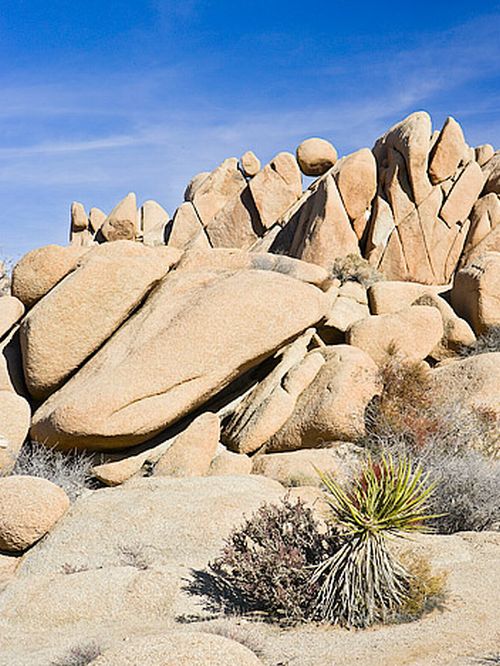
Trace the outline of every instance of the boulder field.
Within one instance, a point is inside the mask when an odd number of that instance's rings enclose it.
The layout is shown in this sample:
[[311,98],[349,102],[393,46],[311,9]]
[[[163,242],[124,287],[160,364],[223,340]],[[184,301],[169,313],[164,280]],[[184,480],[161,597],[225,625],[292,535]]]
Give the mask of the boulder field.
[[[108,213],[73,201],[70,214],[70,241],[67,246],[49,245],[29,251],[13,268],[9,290],[2,281],[0,315],[0,665],[56,664],[71,647],[98,641],[106,649],[91,662],[102,666],[126,664],[236,664],[289,663],[275,652],[287,639],[266,627],[262,657],[236,639],[237,626],[218,636],[201,609],[181,589],[190,567],[202,567],[217,554],[230,529],[263,503],[282,499],[286,489],[314,503],[319,492],[315,466],[339,477],[350,476],[360,461],[369,410],[382,391],[380,367],[392,349],[427,368],[431,382],[452,406],[457,401],[498,423],[500,416],[500,352],[464,356],[463,351],[500,326],[500,153],[488,144],[470,147],[458,122],[451,117],[436,131],[427,112],[415,112],[388,130],[373,146],[342,157],[328,140],[314,137],[262,164],[252,150],[192,177],[172,218],[155,200],[139,205],[131,192]],[[407,640],[401,627],[387,627],[362,635],[338,631],[332,638],[340,657],[364,663],[459,664],[454,659],[494,644],[494,588],[486,583],[498,559],[498,537],[494,534],[421,538],[421,543],[452,571],[453,613],[436,621],[436,633],[427,619],[408,632],[415,660],[401,660]],[[63,452],[75,451],[92,457],[92,475],[101,489],[86,491],[72,506],[63,490],[47,480],[23,475],[9,476],[24,444],[30,441]],[[328,663],[328,647],[319,639],[304,657],[308,628],[291,631],[286,649],[290,663]],[[194,613],[204,617],[202,630],[187,625]],[[427,645],[442,661],[426,660]],[[472,599],[472,611],[463,609],[464,598]],[[172,662],[163,658],[175,648]]]

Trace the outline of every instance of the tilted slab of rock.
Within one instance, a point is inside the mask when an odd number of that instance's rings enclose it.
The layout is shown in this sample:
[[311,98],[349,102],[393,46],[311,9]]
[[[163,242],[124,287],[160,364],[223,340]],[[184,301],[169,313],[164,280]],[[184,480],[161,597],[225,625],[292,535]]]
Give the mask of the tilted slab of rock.
[[57,245],[48,245],[31,251],[22,257],[14,267],[12,275],[12,294],[20,300],[27,308],[31,307],[44,296],[69,273],[75,269],[80,260],[89,249],[70,246],[64,247]]
[[330,279],[326,270],[316,265],[287,256],[261,252],[248,252],[237,249],[216,248],[206,251],[196,249],[185,253],[179,263],[177,270],[221,270],[234,271],[247,269],[273,271],[317,286],[323,289],[327,287]]
[[484,193],[493,193],[500,194],[500,151],[497,151],[483,167],[483,172],[485,176]]
[[246,186],[246,181],[238,167],[238,160],[235,158],[228,158],[205,178],[200,178],[201,182],[192,187],[194,193],[190,194],[190,198],[203,225],[207,226],[215,216],[228,202],[239,194]]
[[414,201],[417,205],[427,197],[432,187],[427,174],[428,158],[432,128],[430,116],[425,112],[415,112],[391,128],[384,136],[380,143],[389,148],[394,148],[403,158],[406,165]]
[[201,405],[247,370],[256,365],[324,317],[328,298],[316,287],[271,271],[209,272],[175,271],[167,276],[142,307],[74,377],[38,409],[33,420],[32,433],[33,439],[66,448],[83,447],[98,449],[127,447],[147,440]]
[[329,174],[322,178],[315,191],[308,196],[299,214],[294,238],[290,251],[291,255],[312,263],[331,269],[335,258],[345,256],[349,254],[359,254],[358,238],[352,227],[333,176]]
[[429,175],[432,183],[437,184],[450,177],[454,174],[462,160],[466,157],[468,148],[466,144],[461,126],[452,117],[448,117],[443,126],[432,149],[429,164]]
[[270,439],[265,448],[266,452],[270,452],[322,447],[329,442],[342,441],[356,441],[365,433],[365,411],[370,401],[380,390],[377,366],[367,353],[359,349],[346,345],[337,345],[320,349],[326,361],[313,381],[300,395],[292,415],[280,430]]
[[208,412],[197,417],[182,433],[177,436],[170,447],[159,459],[155,466],[154,471],[154,476],[190,477],[195,476],[205,476],[208,472],[216,453],[220,437],[220,420],[216,414]]
[[475,159],[482,168],[493,156],[495,152],[494,147],[490,144],[482,144],[482,145],[475,147]]
[[221,449],[213,460],[208,471],[208,476],[237,476],[250,474],[252,469],[252,459],[248,456],[244,454],[239,454],[229,451],[221,446]]
[[500,252],[489,252],[477,257],[468,265],[457,272],[451,292],[451,302],[454,309],[457,314],[467,320],[478,335],[486,332],[489,328],[500,325]]
[[439,215],[450,227],[456,223],[465,221],[468,217],[474,204],[482,191],[485,179],[482,170],[476,162],[470,162],[464,169],[455,183],[444,203]]
[[[377,190],[377,164],[372,152],[369,148],[364,148],[346,156],[337,162],[332,170],[346,211],[352,221],[360,219],[369,208]],[[358,238],[362,237],[364,229],[357,231]]]
[[496,248],[496,237],[500,242],[500,236],[496,235],[493,241],[493,235],[490,239],[486,240],[487,236],[500,224],[500,196],[493,193],[489,193],[478,199],[474,205],[470,214],[470,227],[461,259],[461,266],[465,265],[474,254],[479,254],[485,251],[485,246],[488,246],[488,251],[500,251],[500,243]]
[[105,220],[100,229],[100,233],[106,241],[129,240],[135,240],[138,234],[138,214],[135,193],[129,193],[123,200],[118,203]]
[[139,232],[142,236],[143,243],[147,245],[161,245],[165,244],[164,234],[166,225],[169,220],[169,215],[160,204],[153,200],[147,200],[141,207],[139,212],[140,222],[140,228]]
[[31,395],[41,401],[61,386],[68,377],[92,354],[96,351],[131,314],[148,292],[168,271],[179,259],[180,253],[177,249],[163,247],[158,250],[127,241],[98,247],[87,256],[80,267],[69,275],[31,310],[22,323],[20,334],[25,380]]
[[177,209],[172,220],[167,227],[166,236],[166,242],[168,246],[176,247],[180,249],[185,249],[189,247],[200,249],[208,249],[211,247],[200,220],[192,203],[187,200]]
[[391,345],[396,345],[397,350],[406,357],[417,360],[421,360],[428,356],[440,341],[443,336],[444,329],[441,315],[437,308],[420,305],[416,305],[401,310],[395,313],[371,316],[353,324],[347,331],[346,340],[350,344],[364,350],[378,363],[382,363],[386,358]]
[[185,202],[191,202],[197,190],[206,179],[208,177],[212,174],[208,171],[204,171],[199,173],[192,177],[185,189],[184,194],[184,198]]
[[297,400],[301,393],[315,378],[325,360],[319,352],[307,354],[307,348],[315,332],[311,329],[285,349],[277,367],[254,388],[236,407],[234,411],[224,424],[222,440],[227,447],[239,453],[252,453],[266,443],[284,424],[292,414]]
[[89,212],[89,229],[94,235],[98,232],[102,225],[106,221],[107,215],[102,210],[96,207],[92,207]]
[[256,175],[249,182],[246,188],[227,202],[227,203],[206,226],[206,232],[213,247],[231,247],[248,248],[300,197],[302,190],[300,171],[293,155],[284,152],[279,154]]

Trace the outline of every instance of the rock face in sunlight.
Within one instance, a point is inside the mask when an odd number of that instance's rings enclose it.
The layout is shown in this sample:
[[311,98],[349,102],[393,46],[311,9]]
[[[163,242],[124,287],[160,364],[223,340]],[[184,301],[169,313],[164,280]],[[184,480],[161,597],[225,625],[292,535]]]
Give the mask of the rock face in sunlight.
[[[271,515],[281,500],[306,521],[317,518],[322,548],[332,534],[325,523],[325,485],[375,483],[362,466],[372,461],[377,484],[387,480],[381,451],[414,456],[410,462],[438,467],[445,511],[436,508],[437,517],[460,514],[460,536],[426,536],[421,544],[452,570],[450,609],[411,630],[420,664],[435,662],[425,650],[434,639],[440,656],[449,650],[454,626],[460,626],[459,642],[476,645],[478,616],[489,636],[497,622],[493,597],[499,539],[493,533],[481,540],[470,529],[491,529],[499,523],[492,513],[500,413],[500,153],[489,144],[469,147],[459,122],[450,117],[434,132],[430,116],[421,110],[400,121],[369,146],[342,157],[327,138],[305,138],[293,152],[280,152],[266,163],[250,150],[193,176],[172,216],[156,201],[139,202],[129,192],[109,213],[75,200],[70,207],[70,243],[66,246],[48,245],[29,252],[10,271],[0,266],[0,664],[159,664],[240,664],[289,663],[272,649],[280,634],[253,622],[268,644],[255,650],[242,620],[212,631],[207,608],[185,590],[186,578],[219,554],[245,563],[250,542],[259,542],[259,559],[269,556],[259,539],[272,540],[277,571],[311,569],[300,548],[312,548],[293,521],[252,533],[244,546],[232,532],[261,507]],[[332,653],[343,663],[381,664],[378,646],[387,644],[387,663],[409,663],[407,629],[395,623],[365,633],[307,629],[307,644],[320,655],[319,633],[343,649],[325,648],[316,662],[290,629],[290,659],[298,664],[330,663]],[[359,490],[344,496],[362,517]],[[229,592],[207,577],[203,584],[221,597]],[[432,458],[445,440],[447,459]],[[285,584],[275,594],[295,593],[295,584]],[[207,620],[201,632],[193,620]]]

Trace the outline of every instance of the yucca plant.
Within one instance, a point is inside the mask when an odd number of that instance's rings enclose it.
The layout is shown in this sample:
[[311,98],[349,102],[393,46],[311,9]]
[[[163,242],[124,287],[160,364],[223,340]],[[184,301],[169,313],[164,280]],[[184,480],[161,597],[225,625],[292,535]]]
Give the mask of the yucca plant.
[[344,542],[338,551],[315,568],[311,580],[311,585],[320,585],[316,603],[316,616],[324,621],[342,624],[349,627],[363,627],[386,619],[405,604],[411,576],[390,552],[387,540],[389,536],[402,536],[408,533],[425,530],[425,520],[432,517],[426,514],[426,503],[434,488],[420,467],[414,467],[408,458],[396,461],[389,455],[383,455],[378,462],[369,459],[361,474],[349,490],[344,489],[331,475],[318,472],[325,488],[325,498],[331,511],[330,519],[343,531]]

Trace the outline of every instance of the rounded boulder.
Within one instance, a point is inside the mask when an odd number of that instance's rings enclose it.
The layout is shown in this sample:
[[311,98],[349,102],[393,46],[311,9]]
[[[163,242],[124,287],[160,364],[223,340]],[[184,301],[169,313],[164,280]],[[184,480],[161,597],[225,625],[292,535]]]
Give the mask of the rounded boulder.
[[63,490],[52,482],[42,478],[26,476],[11,476],[0,479],[0,550],[11,552],[19,552],[28,548],[49,532],[70,506],[69,498]]
[[301,143],[297,148],[296,153],[296,157],[300,168],[303,174],[307,176],[321,176],[337,162],[337,151],[331,143],[321,138],[309,138]]

